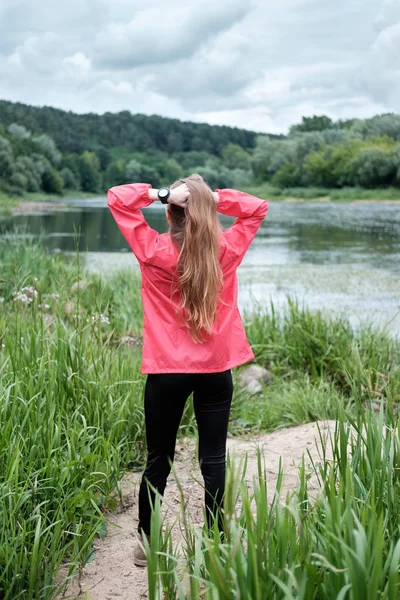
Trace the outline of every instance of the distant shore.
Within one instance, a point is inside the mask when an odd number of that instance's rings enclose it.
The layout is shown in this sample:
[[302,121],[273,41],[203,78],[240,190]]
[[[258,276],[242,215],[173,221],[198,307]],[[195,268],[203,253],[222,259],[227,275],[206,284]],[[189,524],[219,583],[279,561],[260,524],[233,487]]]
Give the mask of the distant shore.
[[[362,190],[358,198],[356,194],[361,190],[332,190],[325,195],[313,195],[313,190],[309,188],[297,188],[298,195],[280,195],[278,190],[259,187],[261,188],[248,188],[243,191],[273,201],[289,203],[308,202],[328,203],[335,202],[345,202],[351,204],[378,204],[400,205],[400,190],[392,188],[388,190]],[[52,194],[36,193],[28,193],[21,197],[11,197],[0,193],[0,215],[8,215],[48,211],[64,209],[68,206],[64,200],[74,198],[82,198],[87,199],[102,196],[106,193],[97,193],[84,192],[79,191],[68,191],[62,196]]]
[[329,189],[313,187],[291,188],[281,189],[266,185],[262,186],[250,186],[243,190],[261,198],[287,202],[305,202],[303,201],[316,202],[376,203],[395,204],[400,204],[400,188],[393,187],[382,189],[345,188],[337,189]]
[[74,198],[93,198],[103,194],[101,193],[97,194],[76,190],[78,191],[68,191],[63,196],[52,194],[48,194],[41,192],[27,193],[23,196],[19,197],[13,196],[9,196],[0,192],[0,215],[8,215],[39,211],[54,210],[65,208],[67,205],[63,200]]

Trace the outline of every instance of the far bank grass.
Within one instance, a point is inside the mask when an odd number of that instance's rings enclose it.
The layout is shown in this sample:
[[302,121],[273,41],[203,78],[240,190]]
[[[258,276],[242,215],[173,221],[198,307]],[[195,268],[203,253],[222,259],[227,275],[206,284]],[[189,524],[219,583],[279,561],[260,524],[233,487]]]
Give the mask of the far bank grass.
[[[49,599],[54,591],[54,575],[62,561],[68,560],[73,574],[92,556],[94,536],[105,534],[104,509],[116,509],[120,480],[125,470],[141,467],[145,456],[145,435],[143,409],[143,392],[146,377],[140,373],[140,346],[123,344],[124,335],[140,342],[142,331],[142,312],[139,277],[131,271],[120,271],[105,282],[99,275],[87,276],[83,271],[81,257],[49,253],[41,245],[9,235],[0,241],[0,388],[0,597],[9,600],[19,598],[30,600]],[[396,408],[400,393],[400,342],[368,327],[362,328],[356,337],[346,319],[332,320],[320,313],[313,313],[289,299],[287,311],[277,314],[272,305],[259,307],[255,312],[244,314],[245,327],[258,362],[270,370],[273,380],[258,397],[251,395],[236,385],[240,369],[233,369],[236,384],[230,426],[231,434],[251,434],[318,419],[336,418],[346,410],[353,415],[372,400]],[[189,401],[178,434],[186,435],[196,434],[192,406]]]
[[312,187],[306,187],[286,188],[282,189],[266,185],[262,186],[249,186],[245,191],[261,198],[285,201],[290,200],[307,200],[311,201],[315,200],[328,202],[335,201],[347,202],[361,200],[378,201],[393,200],[400,201],[400,188],[373,189],[351,188],[335,189]]
[[27,202],[42,202],[61,201],[65,198],[89,198],[103,195],[102,193],[94,194],[94,193],[78,191],[68,190],[61,195],[53,194],[47,194],[43,192],[27,192],[22,196],[11,196],[0,192],[0,215],[4,214],[5,215],[9,214],[22,203]]

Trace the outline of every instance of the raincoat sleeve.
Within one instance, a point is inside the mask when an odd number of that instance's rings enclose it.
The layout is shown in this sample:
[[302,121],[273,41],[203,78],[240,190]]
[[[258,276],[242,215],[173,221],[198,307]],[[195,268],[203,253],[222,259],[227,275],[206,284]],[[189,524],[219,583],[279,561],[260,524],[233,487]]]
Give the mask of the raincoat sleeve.
[[149,261],[153,255],[159,237],[159,233],[148,225],[143,214],[140,209],[150,205],[153,201],[149,195],[149,190],[153,186],[143,183],[136,183],[117,186],[110,188],[107,195],[107,204],[121,232],[140,263],[145,263]]
[[260,226],[268,211],[269,204],[267,200],[263,200],[243,192],[231,189],[216,190],[219,196],[219,201],[217,205],[218,212],[226,215],[238,217],[232,226],[224,231],[222,235],[225,244],[231,251],[235,258],[235,264],[239,265],[256,234]]

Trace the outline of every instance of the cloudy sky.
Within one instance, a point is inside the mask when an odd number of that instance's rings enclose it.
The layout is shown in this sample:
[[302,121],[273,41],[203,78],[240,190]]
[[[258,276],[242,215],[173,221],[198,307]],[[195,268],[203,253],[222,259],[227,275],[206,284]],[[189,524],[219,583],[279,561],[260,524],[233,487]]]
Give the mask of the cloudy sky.
[[63,3],[52,0],[0,0],[0,98],[38,105],[50,105],[79,112],[132,111],[235,126],[273,133],[284,133],[304,115],[326,114],[333,118],[367,117],[384,112],[400,112],[400,0],[69,0]]

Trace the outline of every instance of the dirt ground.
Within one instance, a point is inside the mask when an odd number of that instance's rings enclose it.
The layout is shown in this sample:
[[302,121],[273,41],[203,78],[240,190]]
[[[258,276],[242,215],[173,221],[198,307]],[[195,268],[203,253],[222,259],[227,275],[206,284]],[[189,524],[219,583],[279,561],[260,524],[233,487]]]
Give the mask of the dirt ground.
[[[108,515],[107,534],[103,539],[97,538],[94,543],[95,549],[95,559],[86,565],[79,582],[76,577],[69,585],[64,595],[60,595],[57,600],[65,599],[100,600],[138,600],[147,598],[147,570],[134,565],[132,560],[137,526],[137,512],[138,490],[141,473],[127,472],[121,480],[123,504],[117,511]],[[296,487],[298,479],[298,470],[303,454],[309,451],[314,460],[319,460],[319,434],[316,422],[289,428],[283,429],[249,439],[228,438],[228,451],[231,457],[239,460],[247,453],[248,461],[246,475],[247,484],[251,486],[253,476],[257,474],[257,447],[261,449],[265,462],[269,487],[268,493],[270,501],[273,496],[277,479],[280,459],[285,474],[282,495]],[[202,525],[203,490],[199,482],[202,478],[197,464],[195,441],[191,440],[177,446],[175,464],[176,474],[183,487],[188,510],[193,523]],[[177,485],[171,473],[167,486],[162,510],[167,522],[172,524],[179,514],[180,499]],[[324,436],[334,432],[335,421],[326,421],[318,423]],[[310,492],[318,490],[316,478],[311,477],[309,484]],[[179,523],[174,524],[175,541],[179,543],[180,535]],[[67,575],[60,571],[59,582]],[[311,463],[306,453],[306,465]]]

